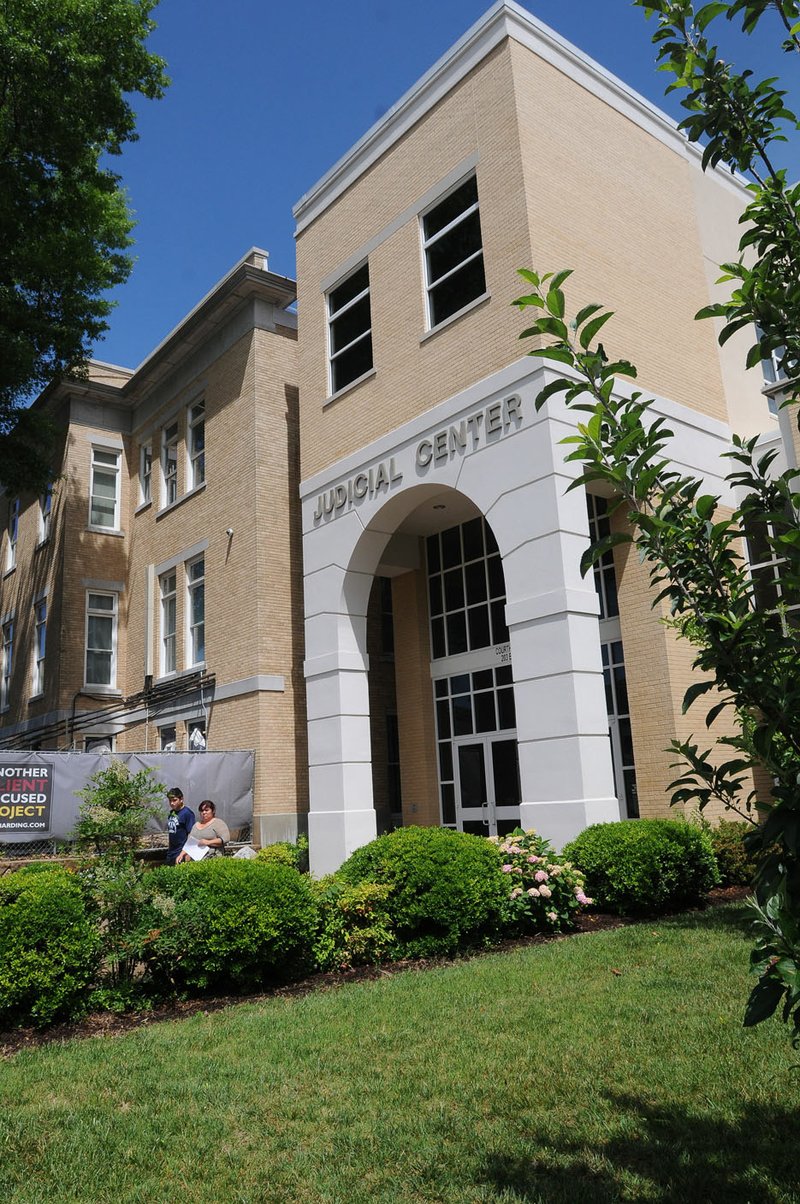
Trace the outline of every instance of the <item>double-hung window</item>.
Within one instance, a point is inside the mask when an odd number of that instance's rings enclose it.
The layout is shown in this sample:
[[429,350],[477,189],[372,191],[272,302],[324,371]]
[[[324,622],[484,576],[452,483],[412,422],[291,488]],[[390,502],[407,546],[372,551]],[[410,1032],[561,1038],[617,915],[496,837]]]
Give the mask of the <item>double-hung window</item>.
[[336,393],[371,370],[373,365],[369,271],[369,263],[365,263],[328,293],[328,319],[331,395]]
[[15,498],[9,504],[8,533],[8,539],[6,557],[6,571],[13,569],[16,565],[20,503],[19,498]]
[[190,666],[205,662],[205,593],[204,556],[186,564],[188,596],[188,659]]
[[162,433],[162,455],[163,501],[164,507],[173,503],[177,500],[178,477],[178,422],[176,421],[165,427]]
[[143,505],[152,501],[152,444],[148,443],[140,446],[139,479],[140,504]]
[[486,292],[486,285],[476,177],[472,176],[451,191],[422,216],[422,229],[429,328],[436,327]]
[[116,651],[117,641],[118,595],[114,593],[87,592],[85,679],[85,685],[92,686],[114,687],[116,683]]
[[174,569],[161,576],[160,581],[161,607],[161,649],[160,668],[162,676],[175,672],[177,668],[176,652],[177,614],[176,573]]
[[42,599],[34,604],[34,646],[33,653],[32,694],[36,696],[44,693],[45,677],[45,663],[46,641],[47,606],[46,600]]
[[52,505],[52,484],[48,484],[44,493],[41,494],[39,500],[39,543],[45,542],[50,537]]
[[782,627],[797,626],[800,622],[800,597],[786,579],[790,567],[774,542],[779,535],[796,528],[797,520],[791,508],[787,507],[784,520],[758,521],[751,519],[745,522],[745,532],[755,605],[760,610],[779,614]]
[[92,453],[89,526],[93,527],[118,530],[120,525],[120,452],[94,447]]
[[190,488],[196,488],[205,481],[205,402],[202,400],[188,407],[188,437],[187,441],[189,457],[189,468]]
[[13,650],[14,628],[13,620],[8,620],[2,627],[2,673],[0,677],[0,711],[8,708],[10,704],[10,687],[13,663]]

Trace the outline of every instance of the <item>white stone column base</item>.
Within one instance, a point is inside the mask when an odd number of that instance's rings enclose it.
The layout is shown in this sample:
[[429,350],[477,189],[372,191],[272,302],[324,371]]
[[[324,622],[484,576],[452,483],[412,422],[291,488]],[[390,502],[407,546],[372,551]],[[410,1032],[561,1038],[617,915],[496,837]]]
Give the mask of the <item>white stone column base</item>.
[[520,807],[520,825],[526,830],[534,829],[537,833],[549,840],[559,850],[588,826],[596,823],[619,821],[621,817],[618,798],[613,797],[594,799],[560,800],[545,802],[522,803]]
[[355,849],[374,840],[377,834],[375,809],[371,808],[360,810],[312,811],[308,813],[308,827],[310,847],[310,872],[317,878],[336,871]]

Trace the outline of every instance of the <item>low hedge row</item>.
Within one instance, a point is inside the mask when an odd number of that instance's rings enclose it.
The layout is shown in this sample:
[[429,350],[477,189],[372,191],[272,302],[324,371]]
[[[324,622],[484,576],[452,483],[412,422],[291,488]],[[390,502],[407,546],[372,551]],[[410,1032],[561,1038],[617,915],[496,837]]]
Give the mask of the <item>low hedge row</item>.
[[441,956],[524,932],[565,930],[574,925],[577,908],[593,903],[604,909],[644,915],[700,902],[718,879],[709,835],[685,822],[642,820],[587,828],[560,856],[537,834],[518,832],[491,840],[440,828],[403,828],[356,850],[336,874],[317,882],[300,872],[291,846],[252,860],[223,859],[140,872],[123,941],[137,969],[126,984],[119,981],[119,958],[111,971],[108,940],[92,894],[98,876],[55,869],[19,871],[0,880],[0,1026],[47,1023],[81,1014],[88,1004],[115,997],[142,1002],[176,994],[257,990],[317,968],[336,969],[390,959]]

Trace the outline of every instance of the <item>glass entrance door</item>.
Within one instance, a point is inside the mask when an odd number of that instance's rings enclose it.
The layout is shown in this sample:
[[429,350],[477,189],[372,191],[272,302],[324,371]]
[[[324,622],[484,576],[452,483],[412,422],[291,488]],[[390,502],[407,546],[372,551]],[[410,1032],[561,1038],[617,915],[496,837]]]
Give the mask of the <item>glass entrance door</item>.
[[454,741],[456,778],[456,819],[459,830],[481,835],[504,835],[519,826],[521,797],[516,737],[488,735]]

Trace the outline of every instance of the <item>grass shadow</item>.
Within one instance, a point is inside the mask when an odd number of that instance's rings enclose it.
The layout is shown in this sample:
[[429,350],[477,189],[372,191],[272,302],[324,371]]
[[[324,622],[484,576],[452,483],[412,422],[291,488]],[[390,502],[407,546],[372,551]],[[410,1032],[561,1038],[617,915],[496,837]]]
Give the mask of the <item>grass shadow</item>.
[[554,1143],[551,1135],[529,1133],[531,1157],[508,1157],[497,1151],[486,1157],[478,1182],[503,1198],[510,1198],[525,1204],[573,1204],[578,1200],[590,1200],[594,1204],[617,1204],[621,1201],[641,1201],[747,1204],[791,1204],[800,1200],[796,1154],[799,1110],[772,1106],[730,1121],[685,1108],[656,1106],[642,1098],[629,1095],[607,1095],[624,1136],[613,1136],[600,1148],[577,1142]]

